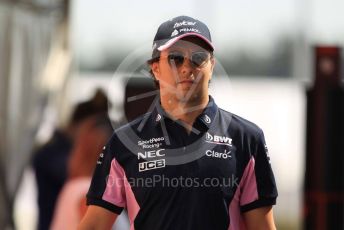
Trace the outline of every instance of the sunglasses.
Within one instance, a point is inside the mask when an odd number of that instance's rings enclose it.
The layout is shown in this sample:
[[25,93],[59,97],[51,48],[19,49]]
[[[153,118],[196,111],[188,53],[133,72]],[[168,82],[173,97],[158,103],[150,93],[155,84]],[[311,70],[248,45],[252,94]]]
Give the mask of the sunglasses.
[[[195,68],[203,68],[207,63],[210,57],[211,56],[209,52],[203,51],[196,51],[198,52],[193,52],[188,58],[190,61],[191,65]],[[174,51],[170,53],[169,53],[167,57],[170,66],[175,66],[178,68],[183,65],[184,62],[186,58],[183,53]]]

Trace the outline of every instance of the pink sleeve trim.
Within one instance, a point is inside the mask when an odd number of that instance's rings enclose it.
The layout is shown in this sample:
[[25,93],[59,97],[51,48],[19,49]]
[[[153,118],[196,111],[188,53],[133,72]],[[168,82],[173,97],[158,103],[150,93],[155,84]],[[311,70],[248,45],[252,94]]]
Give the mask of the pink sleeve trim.
[[252,202],[258,199],[258,195],[256,179],[255,172],[254,167],[255,169],[255,160],[252,156],[245,169],[242,177],[231,202],[229,207],[230,225],[228,230],[235,230],[239,229],[244,230],[246,229],[242,214],[240,210],[240,206],[242,206]]
[[117,160],[113,158],[111,165],[110,173],[107,179],[107,183],[105,191],[103,195],[102,199],[115,205],[120,207],[127,208],[131,228],[129,229],[134,230],[134,221],[136,216],[140,209],[140,208],[136,200],[135,196],[129,183],[124,170]]
[[256,200],[258,200],[258,193],[256,180],[255,169],[255,160],[252,156],[251,158],[247,166],[246,166],[244,174],[242,178],[242,181],[240,182],[241,186],[240,185],[241,191],[240,206],[242,206],[250,203]]

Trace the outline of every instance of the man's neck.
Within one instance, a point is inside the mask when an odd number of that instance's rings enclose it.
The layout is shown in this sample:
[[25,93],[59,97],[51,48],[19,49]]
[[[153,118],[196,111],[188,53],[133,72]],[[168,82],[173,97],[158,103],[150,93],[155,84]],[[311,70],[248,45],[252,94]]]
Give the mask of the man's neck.
[[161,104],[163,108],[167,113],[170,116],[175,120],[180,120],[188,126],[186,130],[190,131],[193,124],[196,119],[202,112],[206,107],[209,101],[209,97],[207,94],[207,96],[200,99],[201,100],[193,101],[186,101],[186,102],[173,98],[175,99],[165,97],[161,97]]

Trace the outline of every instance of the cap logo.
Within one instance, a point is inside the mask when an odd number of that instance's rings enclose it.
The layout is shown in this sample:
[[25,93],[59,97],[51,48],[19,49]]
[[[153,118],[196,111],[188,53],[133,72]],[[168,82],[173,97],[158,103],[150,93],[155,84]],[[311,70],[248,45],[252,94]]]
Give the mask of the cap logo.
[[177,28],[181,26],[193,26],[197,23],[196,22],[188,21],[183,20],[182,22],[176,22],[173,28]]
[[171,37],[175,36],[179,34],[179,33],[176,29],[172,32]]
[[183,28],[178,31],[180,32],[193,32],[200,33],[200,31],[194,28]]

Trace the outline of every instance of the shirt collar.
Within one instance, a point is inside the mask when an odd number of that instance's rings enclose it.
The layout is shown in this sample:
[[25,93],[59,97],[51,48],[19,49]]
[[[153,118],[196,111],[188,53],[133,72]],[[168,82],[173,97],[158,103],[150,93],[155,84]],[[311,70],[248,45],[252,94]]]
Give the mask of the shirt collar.
[[214,100],[211,96],[209,96],[209,100],[208,104],[201,114],[200,114],[196,120],[197,121],[199,121],[209,129],[214,120],[216,116],[216,114],[218,110],[218,108]]
[[[201,114],[197,117],[195,122],[194,125],[198,125],[196,124],[199,123],[207,130],[209,129],[215,118],[218,110],[218,108],[214,100],[210,95],[209,97],[209,101],[206,107]],[[171,117],[170,117],[162,107],[160,103],[160,100],[158,100],[152,113],[152,120],[156,125],[160,124],[162,119],[165,121],[172,121]]]

